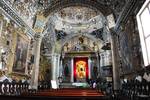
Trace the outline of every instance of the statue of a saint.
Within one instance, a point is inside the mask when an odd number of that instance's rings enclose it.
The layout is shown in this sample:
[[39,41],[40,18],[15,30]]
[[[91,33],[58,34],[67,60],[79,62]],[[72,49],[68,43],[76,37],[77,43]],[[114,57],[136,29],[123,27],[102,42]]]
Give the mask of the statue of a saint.
[[67,64],[66,63],[64,70],[64,74],[66,77],[69,76],[69,69]]

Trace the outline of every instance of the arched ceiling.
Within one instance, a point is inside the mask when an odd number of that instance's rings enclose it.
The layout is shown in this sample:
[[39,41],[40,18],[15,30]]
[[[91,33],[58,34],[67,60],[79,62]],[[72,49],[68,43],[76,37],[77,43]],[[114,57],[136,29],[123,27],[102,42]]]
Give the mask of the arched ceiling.
[[6,0],[6,1],[18,14],[23,20],[27,22],[28,23],[25,23],[31,27],[35,26],[34,25],[35,20],[36,22],[36,13],[39,11],[43,12],[46,18],[47,17],[54,12],[60,11],[62,9],[67,7],[76,6],[80,6],[90,8],[94,10],[98,10],[99,11],[105,16],[110,15],[108,14],[113,13],[115,17],[116,20],[119,14],[120,14],[122,10],[125,5],[129,0]]
[[40,7],[41,5],[42,10],[44,11],[43,13],[46,17],[50,15],[52,12],[56,11],[56,12],[64,8],[72,6],[82,6],[90,8],[97,10],[98,10],[105,16],[106,16],[113,12],[115,16],[115,17],[119,17],[118,16],[127,2],[129,1],[127,0],[38,0],[38,2],[37,2]]
[[71,21],[75,21],[75,23],[78,22],[87,21],[96,16],[100,13],[99,12],[98,10],[94,10],[87,7],[77,6],[72,6],[70,7],[64,8],[59,11],[58,12],[58,16],[62,18],[63,19],[69,20],[71,23]]
[[[102,45],[104,39],[103,38],[104,29],[106,20],[103,14],[99,11],[95,9],[96,10],[83,6],[72,6],[70,7],[64,8],[59,11],[54,13],[50,15],[49,16],[48,20],[46,24],[47,28],[47,33],[44,38],[45,39],[44,43],[46,44],[49,41],[47,41],[49,37],[52,37],[53,32],[55,35],[57,44],[55,48],[55,51],[60,52],[60,50],[57,50],[61,48],[65,45],[69,43],[67,42],[74,40],[74,38],[75,38],[82,35],[83,36],[90,37],[87,39],[89,39],[97,44]],[[78,40],[77,38],[75,42],[77,42],[71,45],[77,44]],[[88,48],[90,48],[90,45],[88,44],[85,46]],[[100,48],[98,48],[99,51]],[[104,35],[106,35],[105,33]],[[53,37],[52,39],[54,39]],[[105,40],[107,40],[106,38]],[[100,42],[101,40],[101,44]],[[60,45],[61,47],[59,47]],[[101,46],[97,46],[99,47]],[[71,48],[70,50],[72,50]],[[51,36],[48,36],[49,35]]]
[[[55,32],[55,35],[56,41],[61,41],[67,38],[64,37],[68,37],[69,34],[71,39],[72,37],[75,36],[70,34],[76,34],[82,35],[80,34],[87,34],[92,35],[96,38],[95,39],[106,41],[108,40],[108,36],[106,28],[106,16],[112,13],[114,14],[115,12],[115,6],[122,5],[120,1],[119,3],[119,0],[50,0],[52,1],[47,0],[47,2],[46,2],[41,3],[44,5],[48,5],[42,10],[44,11],[43,13],[45,17],[49,18],[46,26],[51,29],[53,28],[52,34]],[[124,4],[126,0],[123,0]],[[47,33],[52,33],[48,31],[47,31]],[[119,8],[123,8],[123,6]],[[44,38],[48,38],[47,36]],[[52,37],[52,35],[51,36],[48,37]]]
[[104,15],[107,15],[111,13],[112,12],[110,8],[109,8],[107,4],[108,2],[111,3],[109,2],[113,0],[45,0],[48,2],[44,2],[43,1],[43,5],[45,3],[45,5],[47,5],[44,10],[44,15],[47,16],[52,12],[61,10],[61,9],[72,6],[77,6],[75,5],[79,6],[82,6],[94,9],[101,11]]
[[[99,11],[95,10],[85,7],[80,6],[76,6],[74,7],[68,7],[63,9],[58,12],[54,13],[49,21],[53,20],[53,22],[55,30],[61,30],[67,34],[71,34],[80,32],[81,33],[90,33],[94,31],[95,30],[99,29],[103,27],[104,20],[104,16]],[[49,23],[51,23],[50,21]]]
[[72,52],[77,51],[77,52],[80,51],[90,51],[95,52],[99,51],[100,47],[101,49],[102,43],[99,41],[95,41],[88,37],[84,36],[77,36],[73,37],[73,38],[68,40],[65,44],[65,45],[62,46],[62,48],[61,52],[64,53]]
[[67,38],[64,37],[73,37],[72,33],[75,34],[80,34],[78,35],[85,34],[91,36],[92,36],[96,39],[105,41],[107,36],[106,23],[106,19],[107,15],[111,14],[115,15],[115,20],[117,17],[121,12],[125,4],[128,0],[7,0],[11,7],[13,7],[18,14],[20,16],[26,21],[29,26],[34,28],[34,24],[39,21],[35,18],[38,11],[42,12],[45,18],[46,17],[47,18],[45,27],[43,31],[46,33],[43,39],[45,44],[46,47],[47,45],[50,49],[55,43],[55,41],[59,41]]

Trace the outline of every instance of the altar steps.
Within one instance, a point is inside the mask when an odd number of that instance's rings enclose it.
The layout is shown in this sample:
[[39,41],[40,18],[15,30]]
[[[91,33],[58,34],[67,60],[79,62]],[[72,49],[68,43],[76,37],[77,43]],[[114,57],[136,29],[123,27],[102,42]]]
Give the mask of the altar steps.
[[75,88],[65,88],[61,89],[57,89],[55,90],[53,89],[54,90],[49,90],[39,91],[36,93],[32,95],[37,96],[91,96],[95,97],[95,96],[99,97],[100,96],[105,96],[103,94],[98,92],[94,89],[86,88],[87,89]]
[[4,100],[6,99],[7,100],[40,100],[38,99],[45,100],[57,100],[55,99],[59,100],[57,99],[63,100],[61,99],[66,100],[110,100],[110,98],[108,96],[104,95],[100,92],[101,93],[97,92],[97,90],[89,88],[82,88],[84,89],[80,88],[63,88],[61,89],[53,89],[38,91],[35,93],[27,93],[23,94],[20,96],[2,96],[0,97]]

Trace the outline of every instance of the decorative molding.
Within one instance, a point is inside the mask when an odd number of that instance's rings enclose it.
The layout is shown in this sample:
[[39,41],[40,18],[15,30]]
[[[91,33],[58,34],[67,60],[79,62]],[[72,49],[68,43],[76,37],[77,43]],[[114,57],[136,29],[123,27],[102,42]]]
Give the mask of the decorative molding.
[[37,40],[43,37],[42,36],[40,33],[38,33],[34,35],[34,39]]
[[26,22],[23,21],[23,20],[14,9],[7,4],[6,1],[2,0],[0,2],[0,7],[4,13],[18,25],[25,28],[27,31],[27,35],[29,35],[32,39],[35,34],[36,34],[33,29],[29,27],[26,23]]
[[62,47],[69,41],[74,37],[80,36],[78,37],[83,36],[89,38],[95,42],[97,43],[100,42],[98,43],[102,43],[104,42],[100,39],[96,39],[93,35],[87,34],[72,34],[68,35],[63,39],[60,41],[59,40],[59,44],[60,42]]

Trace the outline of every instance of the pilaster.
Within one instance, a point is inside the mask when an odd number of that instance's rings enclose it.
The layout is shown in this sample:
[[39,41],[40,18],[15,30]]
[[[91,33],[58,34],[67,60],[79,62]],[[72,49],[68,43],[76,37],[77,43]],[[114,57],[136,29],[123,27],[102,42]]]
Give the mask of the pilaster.
[[32,74],[31,79],[31,88],[34,89],[38,89],[38,82],[39,68],[40,54],[40,50],[42,38],[40,35],[36,35],[35,38],[34,51],[34,62]]
[[112,67],[113,75],[113,89],[114,91],[118,91],[120,88],[120,78],[119,69],[118,58],[119,60],[118,51],[118,47],[117,40],[118,42],[117,37],[117,36],[113,31],[111,37],[111,42],[112,56],[112,61],[113,69]]

